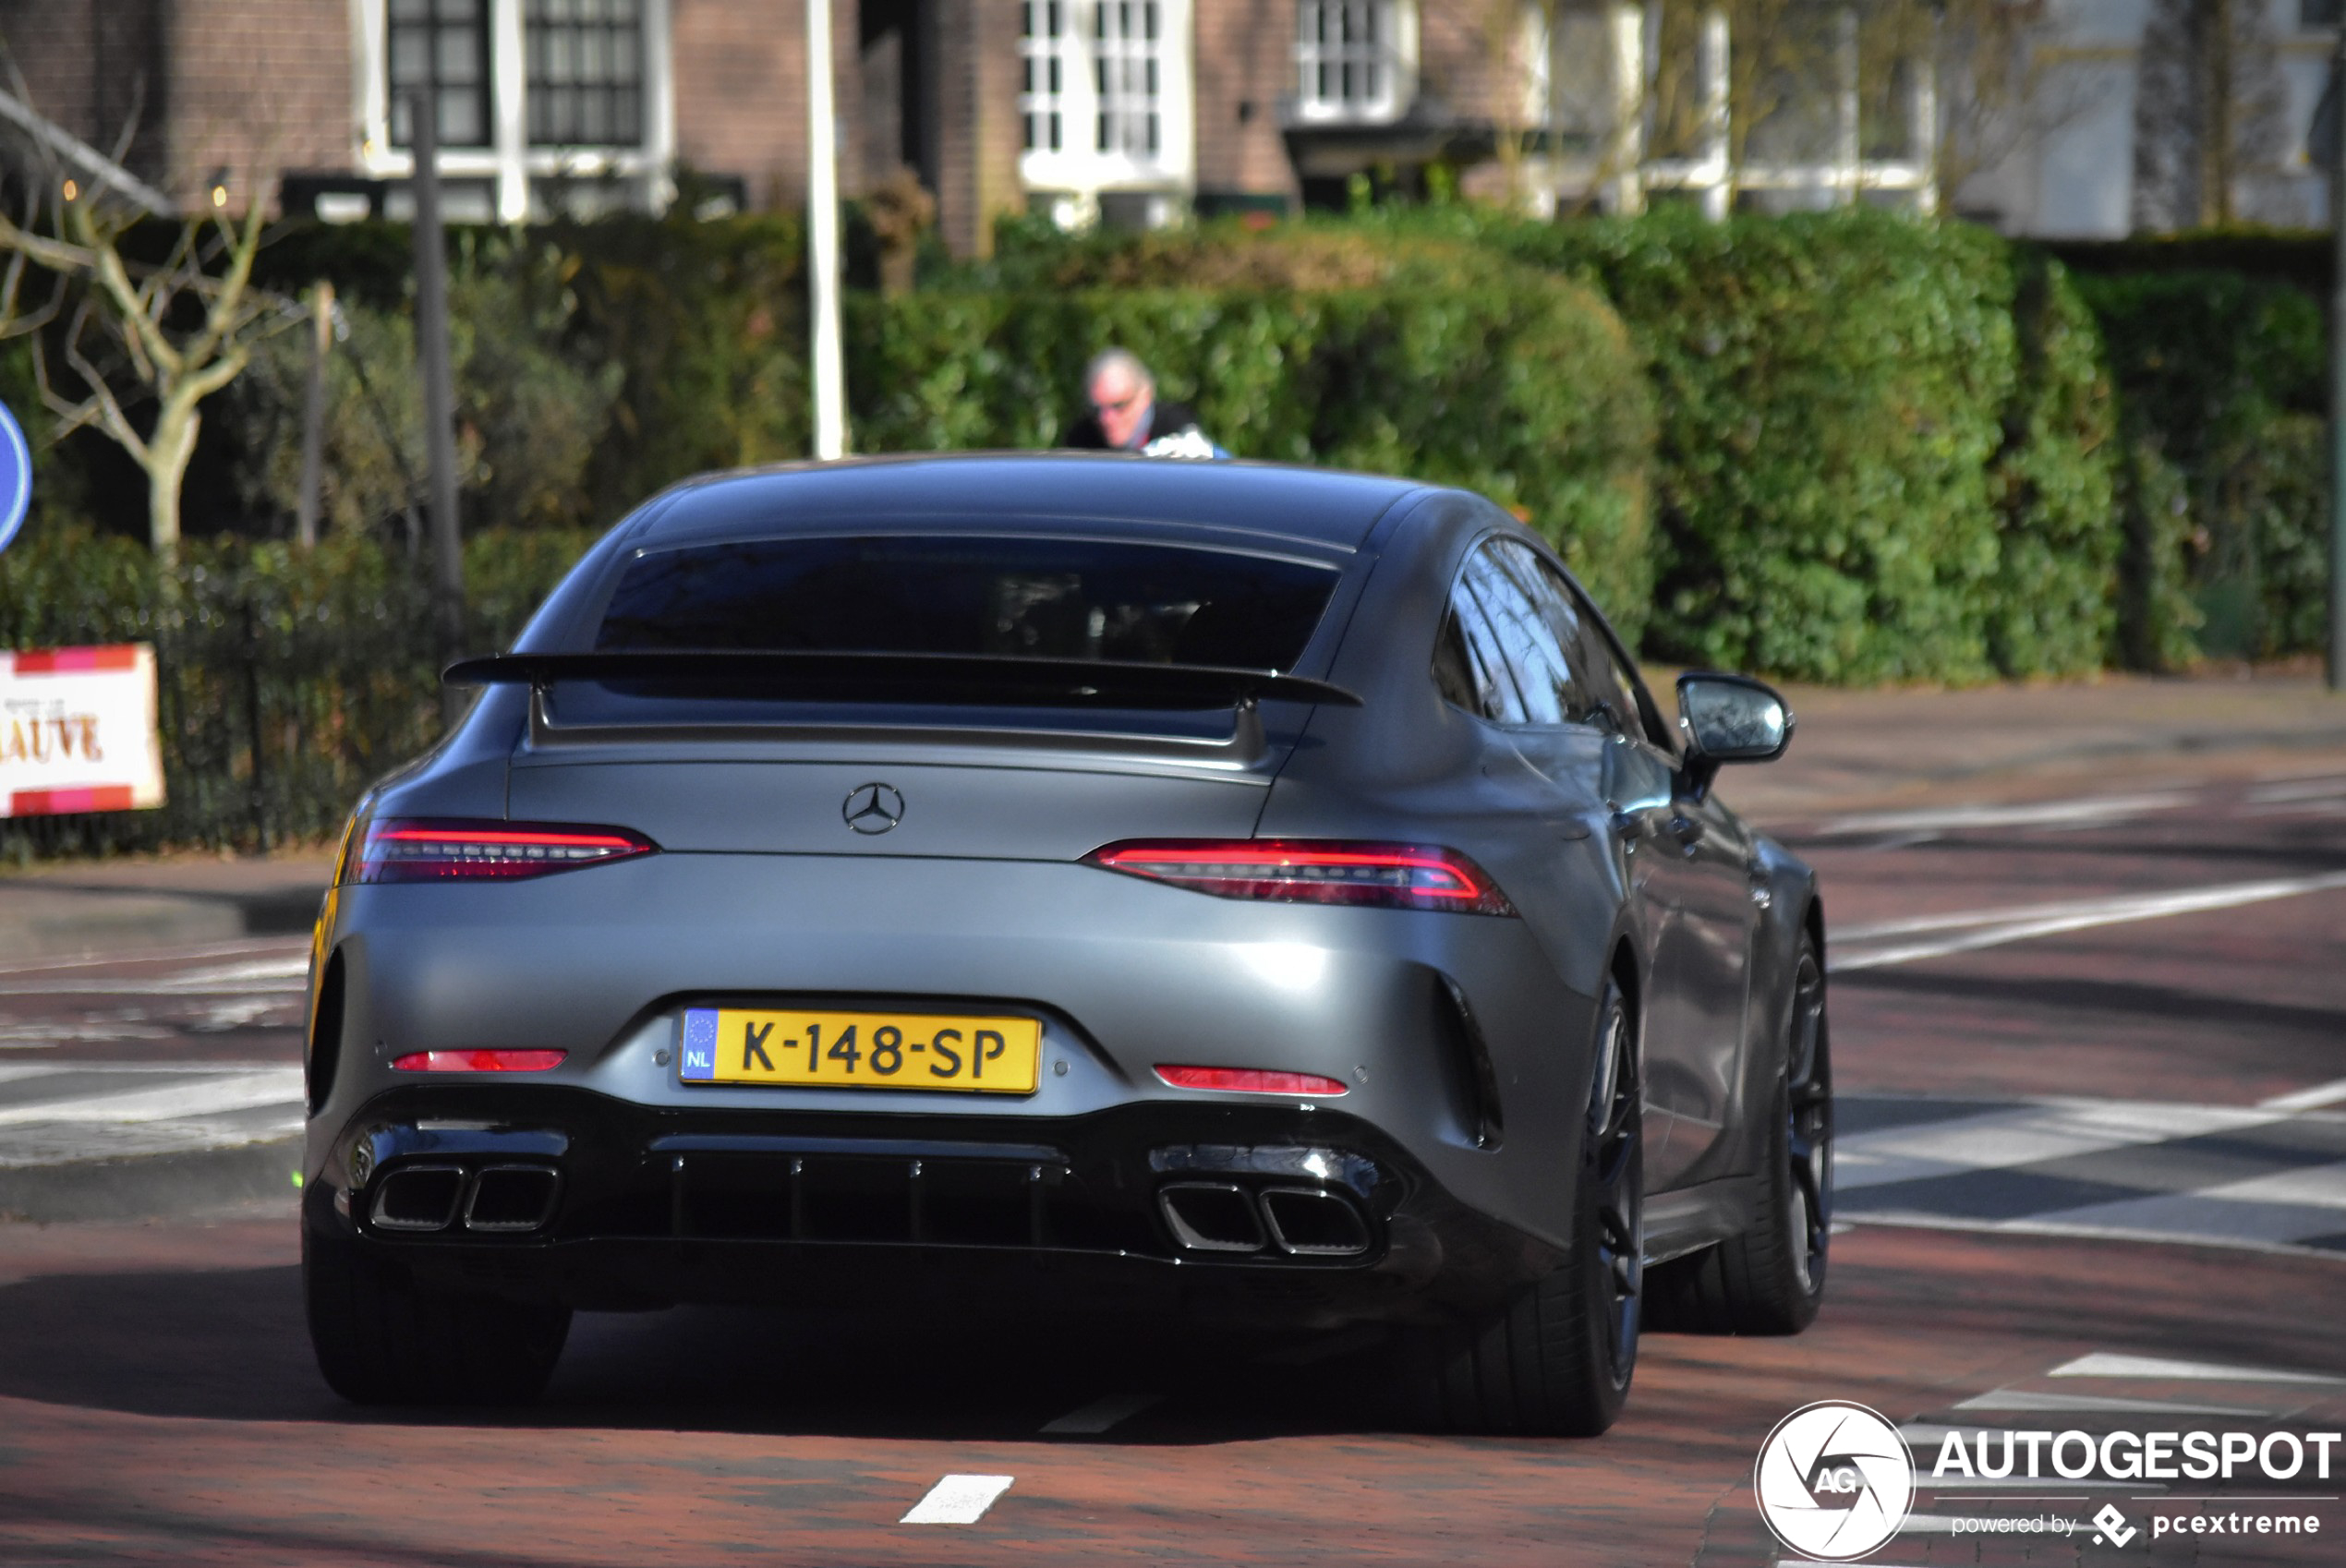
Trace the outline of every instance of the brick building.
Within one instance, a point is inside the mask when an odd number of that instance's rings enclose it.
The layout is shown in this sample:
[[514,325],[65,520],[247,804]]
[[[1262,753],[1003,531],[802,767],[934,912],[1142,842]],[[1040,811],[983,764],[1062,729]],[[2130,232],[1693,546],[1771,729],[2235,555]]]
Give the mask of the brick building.
[[[804,191],[804,28],[801,0],[0,0],[0,30],[32,109],[184,202],[284,175],[288,202],[332,215],[405,209],[410,93],[436,76],[442,172],[451,216],[514,221],[558,211],[664,207],[685,176],[692,198],[761,209],[796,205]],[[1071,221],[1153,222],[1191,209],[1292,208],[1308,199],[1341,201],[1348,178],[1363,170],[1404,181],[1433,157],[1475,159],[1522,121],[1545,70],[1522,45],[1523,0],[833,0],[842,186],[850,194],[905,164],[937,193],[947,238],[962,252],[981,247],[992,213],[1042,209]]]

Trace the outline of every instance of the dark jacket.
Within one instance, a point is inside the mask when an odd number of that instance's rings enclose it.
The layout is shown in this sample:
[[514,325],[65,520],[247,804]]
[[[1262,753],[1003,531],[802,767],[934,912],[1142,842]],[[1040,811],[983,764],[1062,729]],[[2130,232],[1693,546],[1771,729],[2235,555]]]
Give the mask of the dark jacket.
[[[1159,398],[1154,404],[1152,422],[1141,444],[1198,428],[1198,416],[1189,405]],[[1088,411],[1065,428],[1058,443],[1060,447],[1088,450],[1110,450],[1109,445],[1103,433],[1096,415]]]

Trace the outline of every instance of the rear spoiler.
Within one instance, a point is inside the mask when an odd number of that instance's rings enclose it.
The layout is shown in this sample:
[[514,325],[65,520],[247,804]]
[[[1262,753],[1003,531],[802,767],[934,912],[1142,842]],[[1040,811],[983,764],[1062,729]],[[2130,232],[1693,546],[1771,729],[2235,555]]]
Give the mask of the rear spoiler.
[[983,655],[814,651],[625,650],[579,653],[515,653],[463,659],[442,671],[444,685],[527,684],[537,693],[560,681],[653,683],[692,693],[744,694],[811,700],[1090,707],[1248,707],[1264,698],[1362,706],[1359,695],[1331,683],[1266,669]]

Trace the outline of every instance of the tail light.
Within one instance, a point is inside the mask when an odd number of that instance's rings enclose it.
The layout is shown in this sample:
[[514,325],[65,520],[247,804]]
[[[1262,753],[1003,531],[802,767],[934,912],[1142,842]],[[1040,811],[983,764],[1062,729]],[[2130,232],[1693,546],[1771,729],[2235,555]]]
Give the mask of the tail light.
[[561,1065],[567,1054],[562,1049],[496,1049],[443,1050],[411,1053],[393,1057],[392,1068],[404,1072],[486,1072],[546,1071]]
[[1453,850],[1402,844],[1327,840],[1264,839],[1234,841],[1186,840],[1126,841],[1094,851],[1086,861],[1101,867],[1227,898],[1435,911],[1513,917],[1518,911],[1493,880],[1469,858]]
[[658,846],[642,835],[624,828],[464,819],[381,818],[368,824],[362,838],[346,850],[337,882],[384,883],[520,879],[603,863],[657,851]]
[[1348,1093],[1348,1086],[1341,1080],[1316,1075],[1288,1071],[1187,1066],[1157,1065],[1154,1072],[1167,1085],[1183,1089],[1333,1098]]

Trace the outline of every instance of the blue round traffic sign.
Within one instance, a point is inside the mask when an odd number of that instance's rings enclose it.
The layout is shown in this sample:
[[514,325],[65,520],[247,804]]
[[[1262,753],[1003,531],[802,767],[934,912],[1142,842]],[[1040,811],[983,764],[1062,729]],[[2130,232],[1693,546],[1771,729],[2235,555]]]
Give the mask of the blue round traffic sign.
[[27,441],[19,426],[5,405],[0,405],[0,549],[5,549],[19,531],[29,508],[32,479],[30,457]]

